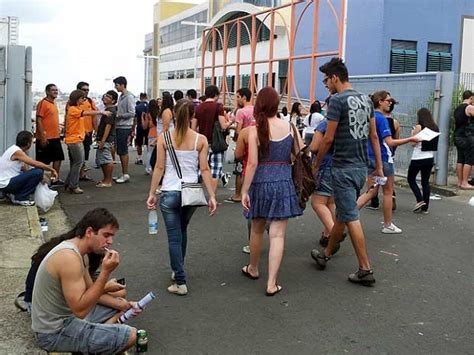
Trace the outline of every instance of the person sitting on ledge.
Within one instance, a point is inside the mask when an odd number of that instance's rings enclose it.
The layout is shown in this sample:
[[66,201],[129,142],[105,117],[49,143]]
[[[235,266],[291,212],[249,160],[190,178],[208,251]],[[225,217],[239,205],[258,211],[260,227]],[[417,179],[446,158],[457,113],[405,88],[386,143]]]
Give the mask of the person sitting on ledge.
[[[136,344],[136,329],[121,323],[120,317],[124,312],[133,307],[133,315],[139,314],[141,310],[136,303],[125,300],[123,291],[125,286],[108,277],[119,264],[119,253],[110,249],[119,226],[117,219],[106,208],[97,208],[90,211],[68,232],[43,244],[32,258],[33,262],[39,264],[34,283],[31,309],[32,327],[38,345],[46,351],[114,354],[125,351]],[[94,282],[90,276],[91,261],[88,257],[91,253],[103,256],[100,271]]]
[[35,160],[29,157],[26,152],[31,148],[33,137],[32,133],[28,131],[22,131],[17,134],[16,140],[16,144],[9,147],[0,158],[0,192],[7,195],[14,204],[25,206],[30,206],[34,205],[34,201],[29,200],[29,195],[34,192],[38,184],[42,181],[44,171],[49,171],[55,180],[58,176],[56,170],[49,166],[41,162]]

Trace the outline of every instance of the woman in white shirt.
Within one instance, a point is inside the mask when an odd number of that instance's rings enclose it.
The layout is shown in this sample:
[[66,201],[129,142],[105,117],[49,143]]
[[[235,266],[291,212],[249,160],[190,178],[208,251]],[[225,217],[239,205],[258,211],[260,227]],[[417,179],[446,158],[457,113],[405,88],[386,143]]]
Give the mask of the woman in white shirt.
[[305,145],[309,145],[312,141],[315,129],[324,118],[324,117],[321,113],[321,103],[317,100],[311,104],[310,108],[310,112],[305,118],[303,123],[305,127],[303,131],[303,137]]
[[163,177],[160,200],[160,207],[167,230],[173,283],[168,288],[168,292],[179,295],[187,295],[186,276],[184,270],[184,261],[187,243],[187,227],[196,209],[194,206],[181,207],[181,182],[197,183],[199,169],[208,194],[208,208],[211,216],[215,213],[217,206],[214,190],[212,186],[211,175],[208,160],[208,142],[206,137],[193,131],[190,127],[191,120],[194,115],[194,106],[192,100],[182,99],[176,103],[175,108],[176,125],[174,130],[170,133],[172,144],[175,150],[180,168],[182,172],[182,179],[179,179],[166,147],[164,133],[159,135],[156,147],[157,151],[157,159],[152,179],[147,202],[148,209],[156,209],[157,200],[156,190],[161,179]]
[[[50,171],[54,179],[58,177],[55,170],[49,166],[31,158],[25,153],[31,148],[33,136],[31,132],[27,131],[20,131],[16,138],[16,144],[7,149],[0,158],[0,192],[9,195],[12,202],[19,205],[26,206],[30,206],[34,205],[34,201],[29,201],[29,195],[33,193],[38,185],[42,180],[44,170]],[[28,165],[35,168],[29,170]]]
[[[429,180],[434,163],[434,152],[437,151],[438,137],[437,137],[430,141],[417,142],[414,146],[412,156],[408,171],[407,178],[410,187],[416,198],[416,204],[413,210],[416,213],[428,213],[430,190]],[[439,129],[433,119],[430,111],[426,108],[422,108],[417,112],[418,120],[417,124],[411,134],[415,135],[426,127],[438,133]],[[417,175],[421,172],[421,177],[422,193],[416,181]]]

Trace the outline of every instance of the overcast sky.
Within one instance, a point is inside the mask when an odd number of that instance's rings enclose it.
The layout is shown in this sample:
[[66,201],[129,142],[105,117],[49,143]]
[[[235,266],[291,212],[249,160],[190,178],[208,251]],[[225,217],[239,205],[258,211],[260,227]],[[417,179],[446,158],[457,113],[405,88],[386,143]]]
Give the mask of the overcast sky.
[[60,0],[0,0],[0,17],[15,16],[19,18],[19,44],[33,47],[33,90],[43,90],[48,83],[55,83],[61,91],[71,92],[79,81],[89,82],[92,91],[102,93],[113,88],[112,78],[121,75],[128,79],[128,88],[136,95],[144,89],[144,60],[136,57],[143,52],[145,34],[153,31],[153,5],[158,0],[84,0],[80,1]]

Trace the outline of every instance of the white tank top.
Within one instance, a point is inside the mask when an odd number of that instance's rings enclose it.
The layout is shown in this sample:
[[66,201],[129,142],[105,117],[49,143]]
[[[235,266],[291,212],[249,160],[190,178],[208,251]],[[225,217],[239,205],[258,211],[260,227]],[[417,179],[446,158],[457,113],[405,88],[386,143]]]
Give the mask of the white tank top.
[[[176,154],[182,174],[182,181],[188,183],[198,183],[199,156],[199,152],[197,150],[197,145],[199,134],[196,133],[196,136],[193,150],[175,150]],[[165,175],[164,175],[161,190],[164,191],[181,191],[181,181],[179,178],[167,151],[166,149]]]
[[16,145],[12,145],[14,146],[9,147],[0,158],[0,188],[4,188],[10,183],[10,179],[21,174],[21,170],[23,163],[18,160],[11,160],[12,155],[22,149]]
[[434,152],[432,151],[423,151],[421,150],[422,144],[421,142],[418,142],[414,147],[411,160],[420,160],[425,159],[434,158]]

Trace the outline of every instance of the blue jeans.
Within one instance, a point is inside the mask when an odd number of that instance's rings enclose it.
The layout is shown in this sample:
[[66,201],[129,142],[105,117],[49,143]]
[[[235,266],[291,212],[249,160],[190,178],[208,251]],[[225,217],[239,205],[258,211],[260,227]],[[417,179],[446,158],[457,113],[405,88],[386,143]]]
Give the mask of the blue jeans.
[[15,200],[20,201],[25,201],[29,199],[29,195],[33,193],[43,177],[43,170],[38,168],[33,168],[21,174],[10,179],[9,184],[5,188],[1,189],[2,192],[7,193],[13,194],[15,196]]
[[160,198],[160,207],[167,231],[168,238],[169,252],[171,268],[175,274],[175,280],[178,285],[186,284],[186,278],[184,270],[184,259],[186,254],[187,238],[187,227],[193,214],[195,213],[196,207],[186,206],[188,207],[181,207],[181,191],[162,191]]

